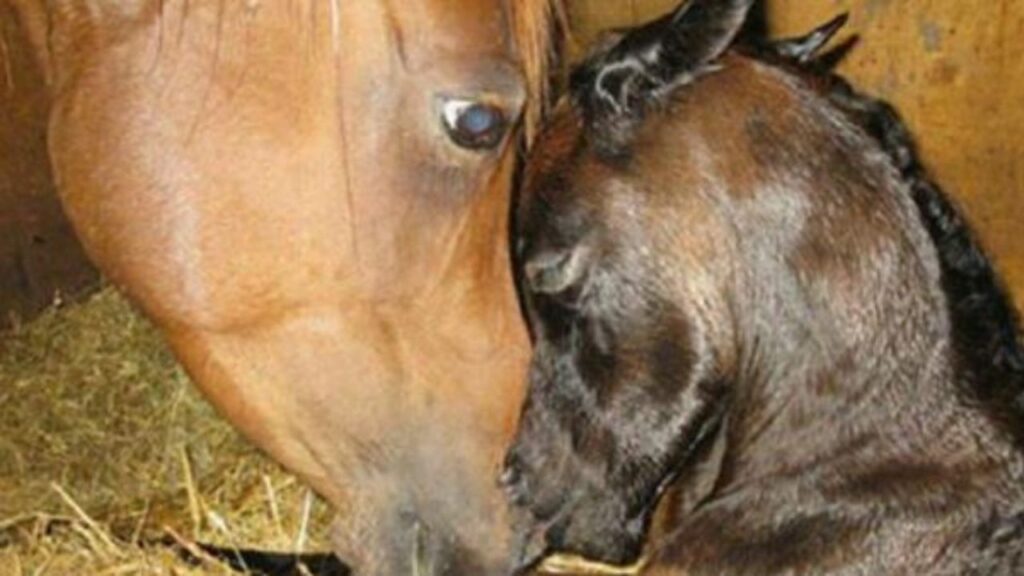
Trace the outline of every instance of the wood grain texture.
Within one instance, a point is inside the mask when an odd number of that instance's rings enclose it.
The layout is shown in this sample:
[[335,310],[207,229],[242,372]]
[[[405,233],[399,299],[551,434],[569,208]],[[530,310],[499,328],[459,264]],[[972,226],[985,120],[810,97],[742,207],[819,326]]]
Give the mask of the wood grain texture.
[[[1019,0],[995,0],[979,3],[956,0],[768,0],[761,6],[770,30],[776,36],[802,33],[843,11],[850,11],[851,20],[839,41],[856,34],[860,39],[839,69],[864,90],[894,102],[917,137],[925,161],[940,184],[959,201],[1015,294],[1018,308],[1024,308],[1024,96],[1024,3]],[[597,30],[647,19],[673,8],[675,0],[575,0],[572,9],[579,45],[594,38]]]

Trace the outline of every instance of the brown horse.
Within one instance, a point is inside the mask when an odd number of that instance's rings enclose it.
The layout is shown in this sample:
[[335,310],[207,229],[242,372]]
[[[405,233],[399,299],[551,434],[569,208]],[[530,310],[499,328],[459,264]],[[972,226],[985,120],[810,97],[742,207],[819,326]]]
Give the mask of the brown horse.
[[520,564],[526,569],[548,552],[571,552],[605,562],[626,563],[638,558],[654,506],[669,488],[672,534],[652,544],[649,574],[1021,574],[1024,568],[1024,364],[1015,314],[998,279],[960,216],[921,168],[906,130],[889,106],[853,92],[845,82],[807,62],[841,21],[792,42],[730,50],[752,0],[694,0],[595,54],[574,73],[570,97],[557,108],[528,165],[517,225],[524,295],[536,339],[527,402],[503,478],[521,514]]
[[507,237],[511,179],[523,130],[536,120],[543,102],[556,5],[550,0],[4,0],[13,2],[51,87],[50,150],[64,206],[91,259],[157,323],[193,379],[218,409],[254,442],[308,481],[340,510],[337,552],[361,574],[474,574],[501,570],[509,539],[503,498],[493,479],[514,427],[528,348],[512,280]]

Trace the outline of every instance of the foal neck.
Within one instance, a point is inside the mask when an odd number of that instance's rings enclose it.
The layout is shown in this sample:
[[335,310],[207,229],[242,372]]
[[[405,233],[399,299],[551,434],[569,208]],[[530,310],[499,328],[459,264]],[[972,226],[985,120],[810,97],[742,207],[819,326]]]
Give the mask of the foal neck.
[[743,353],[746,366],[731,401],[727,430],[731,468],[738,477],[758,477],[779,473],[787,475],[810,467],[843,466],[862,457],[875,458],[884,453],[893,459],[906,456],[944,458],[944,452],[958,451],[960,447],[937,441],[954,422],[968,417],[954,399],[957,393],[946,318],[941,308],[927,305],[927,298],[908,294],[908,301],[878,310],[878,326],[865,322],[854,327],[849,316],[806,303],[803,312],[815,318],[775,317],[762,323],[769,333],[751,340],[755,343]]
[[[792,239],[765,249],[744,246],[749,274],[737,302],[749,317],[741,328],[739,363],[728,419],[726,473],[738,479],[791,474],[810,468],[844,468],[865,460],[952,462],[967,455],[976,455],[1002,440],[981,412],[966,405],[955,359],[953,331],[938,253],[923,225],[908,189],[886,157],[865,135],[848,125],[846,133],[815,145],[825,159],[836,160],[844,169],[826,169],[809,183],[796,183],[788,192],[804,197],[807,211],[803,229]],[[755,230],[755,222],[740,227]]]

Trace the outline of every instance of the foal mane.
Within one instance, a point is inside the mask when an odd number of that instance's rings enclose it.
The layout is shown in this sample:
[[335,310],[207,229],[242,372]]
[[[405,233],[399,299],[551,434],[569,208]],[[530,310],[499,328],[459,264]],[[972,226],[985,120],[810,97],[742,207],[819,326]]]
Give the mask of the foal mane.
[[965,393],[991,410],[1008,425],[1009,431],[1024,445],[1024,348],[1021,344],[1019,318],[1006,288],[978,241],[975,234],[954,203],[932,178],[920,158],[914,138],[895,108],[888,102],[859,92],[843,77],[816,62],[802,63],[772,55],[770,49],[754,48],[752,57],[781,67],[809,79],[829,102],[879,145],[888,156],[912,196],[922,222],[936,248],[941,270],[941,281],[953,327],[953,341],[962,383],[966,383]]

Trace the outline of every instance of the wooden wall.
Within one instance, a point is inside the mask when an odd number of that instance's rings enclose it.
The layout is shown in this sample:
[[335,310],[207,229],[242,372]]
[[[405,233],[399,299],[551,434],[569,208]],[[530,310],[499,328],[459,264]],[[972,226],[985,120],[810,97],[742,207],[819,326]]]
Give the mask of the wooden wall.
[[[983,3],[960,0],[766,0],[761,8],[772,34],[789,35],[801,33],[845,10],[852,14],[843,38],[855,33],[861,38],[839,70],[863,89],[895,102],[917,136],[925,160],[940,183],[959,200],[1017,296],[1018,308],[1024,308],[1024,0],[989,0]],[[652,17],[673,7],[677,0],[572,0],[571,10],[580,44],[592,39],[596,30]]]
[[15,317],[27,318],[52,302],[58,293],[74,294],[95,283],[95,273],[88,264],[64,217],[56,197],[46,149],[47,98],[44,81],[12,8],[5,0],[0,0],[0,329],[10,324]]

